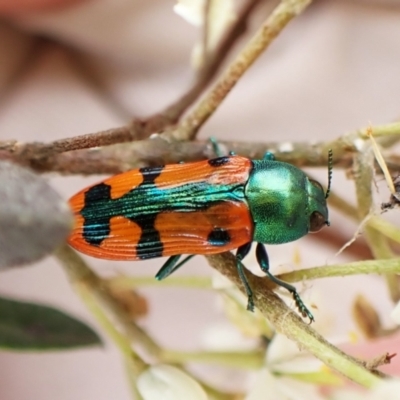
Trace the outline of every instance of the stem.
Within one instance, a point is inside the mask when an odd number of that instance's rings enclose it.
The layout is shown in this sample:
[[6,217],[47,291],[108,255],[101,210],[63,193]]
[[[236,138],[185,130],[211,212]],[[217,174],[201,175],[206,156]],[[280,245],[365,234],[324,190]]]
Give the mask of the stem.
[[[256,277],[247,273],[248,280],[254,292],[254,298],[255,304],[269,321],[273,324],[278,332],[283,334],[298,344],[300,348],[307,350],[331,368],[341,373],[350,379],[365,387],[370,388],[381,380],[364,367],[361,362],[347,355],[337,348],[328,342],[308,325],[307,325],[294,313],[290,310],[282,300],[269,289],[270,285],[268,279]],[[241,289],[243,293],[245,292],[237,272],[235,258],[231,253],[225,253],[206,257],[210,264],[220,272],[231,280]]]
[[369,136],[368,131],[371,131],[374,137],[375,138],[386,137],[392,135],[399,135],[400,133],[400,122],[393,122],[395,123],[391,123],[373,127],[368,127],[361,129],[358,131],[360,136],[361,137],[365,139],[369,139]]
[[185,363],[192,362],[208,364],[215,364],[232,368],[248,369],[251,370],[260,369],[264,363],[264,352],[260,351],[244,352],[209,352],[205,351],[199,352],[184,352],[168,350],[163,352],[162,358],[165,362],[176,363]]
[[[372,216],[366,223],[366,225],[376,231],[390,239],[400,244],[400,230],[393,224],[377,216]],[[336,194],[331,192],[329,199],[329,205],[335,208],[348,217],[356,221],[360,221],[358,214],[358,209]],[[380,258],[384,256],[377,255]]]
[[[160,135],[151,139],[131,141],[137,137],[138,123],[133,122],[131,126],[112,129],[107,131],[73,137],[56,141],[48,144],[40,143],[20,143],[16,141],[0,141],[0,159],[8,159],[29,167],[39,172],[55,171],[66,174],[82,174],[117,173],[131,169],[150,165],[203,160],[214,156],[209,141],[198,141],[193,143],[172,141],[168,139],[168,135]],[[364,142],[363,135],[365,129],[348,133],[332,142],[319,142],[315,143],[303,142],[272,142],[254,143],[231,141],[220,142],[221,148],[226,149],[226,153],[231,150],[238,154],[254,159],[261,159],[267,151],[273,152],[278,160],[300,166],[326,166],[328,149],[332,148],[334,152],[334,163],[336,168],[349,168],[353,161],[352,156]],[[400,123],[391,125],[391,134],[380,138],[379,143],[384,146],[383,140],[389,141],[388,145],[400,139]],[[389,154],[388,159],[392,159],[391,163],[393,171],[398,169],[396,157]],[[372,127],[374,132],[387,131],[387,125]],[[125,144],[104,145],[125,141],[132,142]],[[333,194],[329,202],[333,204]],[[101,145],[106,147],[93,149]],[[358,213],[352,213],[353,217]]]
[[394,225],[387,221],[381,218],[377,217],[372,217],[367,223],[367,225],[375,230],[381,234],[385,235],[388,238],[398,243],[400,243],[400,229],[399,229]]
[[125,358],[125,370],[129,384],[130,389],[134,400],[143,400],[143,399],[137,388],[137,378],[139,374],[139,373],[144,370],[142,368],[139,372],[137,367],[138,365],[137,361],[133,358]]
[[400,258],[395,258],[393,259],[378,259],[354,262],[345,264],[341,264],[326,266],[319,266],[311,268],[303,269],[282,274],[276,276],[288,283],[317,279],[333,277],[341,277],[354,275],[375,274],[400,274]]
[[[359,218],[363,219],[369,215],[373,206],[372,192],[371,188],[373,176],[372,166],[373,164],[373,153],[371,147],[369,146],[361,152],[355,157],[353,169],[355,179]],[[367,224],[365,228],[365,237],[370,248],[375,258],[387,259],[396,257],[395,256],[390,247],[387,238]],[[385,278],[390,295],[393,302],[397,302],[400,298],[400,289],[398,284],[396,275],[386,273]]]
[[257,32],[227,69],[226,69],[213,88],[206,96],[187,117],[183,119],[176,130],[171,132],[171,136],[176,140],[190,140],[194,138],[198,130],[204,123],[216,110],[221,103],[243,75],[255,61],[268,47],[278,35],[292,19],[299,15],[311,2],[311,0],[282,0]]
[[[132,394],[134,399],[140,400],[141,397],[137,390],[136,384],[137,378],[148,366],[132,349],[131,344],[127,337],[123,335],[115,328],[113,324],[103,311],[99,304],[98,291],[94,289],[93,285],[87,283],[90,281],[94,283],[93,279],[88,280],[83,278],[86,274],[86,279],[91,275],[82,270],[77,270],[78,266],[74,267],[69,263],[74,263],[73,258],[68,253],[73,251],[64,245],[64,248],[60,248],[55,254],[68,274],[74,286],[84,303],[96,318],[100,324],[120,350],[124,358],[126,371]],[[106,301],[108,302],[113,299],[106,299],[107,295],[101,297],[102,302]],[[112,308],[117,306],[113,303]]]
[[157,358],[161,352],[160,348],[147,333],[140,328],[121,307],[119,303],[110,295],[102,279],[97,276],[87,265],[79,255],[66,245],[62,245],[55,254],[75,287],[78,284],[86,286],[86,289],[90,294],[100,304],[109,312],[124,331],[126,336],[136,343],[140,343],[151,355]]
[[81,298],[84,303],[91,312],[95,317],[100,324],[117,346],[125,357],[130,357],[132,352],[131,346],[129,340],[118,331],[114,326],[98,304],[93,294],[83,282],[77,282],[74,286]]
[[[66,245],[62,245],[54,254],[58,259],[75,287],[83,287],[86,295],[81,298],[87,305],[89,309],[95,308],[96,316],[101,315],[100,304],[111,314],[124,331],[126,338],[115,331],[109,323],[106,324],[107,331],[111,332],[113,338],[117,339],[116,343],[122,350],[124,355],[128,355],[127,338],[143,346],[151,356],[159,361],[165,351],[159,347],[141,328],[136,325],[109,293],[107,289],[107,284],[92,271],[86,264],[81,257]],[[130,349],[129,357],[125,357],[128,375],[133,393],[137,393],[135,386],[136,378],[147,366],[141,359],[141,358]],[[218,399],[229,399],[229,395],[200,382],[204,386],[206,390],[216,395]],[[188,372],[180,365],[175,365],[190,375],[196,380],[199,380]],[[101,317],[102,325],[105,320]]]
[[177,276],[178,277],[172,276],[165,280],[157,281],[153,276],[149,277],[136,277],[122,276],[120,277],[112,278],[105,282],[112,287],[123,288],[140,287],[147,286],[168,287],[194,288],[197,289],[212,289],[212,278],[208,277],[195,277],[189,276],[185,277]]

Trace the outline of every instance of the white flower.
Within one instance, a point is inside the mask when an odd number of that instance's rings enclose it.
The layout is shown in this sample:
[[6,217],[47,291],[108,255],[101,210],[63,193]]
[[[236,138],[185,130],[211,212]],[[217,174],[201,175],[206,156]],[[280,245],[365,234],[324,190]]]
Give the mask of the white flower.
[[323,363],[317,359],[311,356],[308,352],[300,350],[297,344],[285,336],[280,334],[276,334],[270,344],[266,356],[266,365],[268,366],[269,370],[275,373],[286,374],[298,374],[318,371],[323,367]]
[[392,319],[396,324],[400,325],[400,303],[399,301],[391,313],[391,317]]
[[[265,367],[259,371],[252,386],[245,400],[273,400],[277,399],[296,400],[321,400],[325,398],[320,392],[318,383],[324,382],[331,384],[339,384],[341,381],[326,368],[321,361],[311,356],[308,352],[300,350],[296,344],[280,334],[276,334],[268,347],[266,356]],[[315,383],[307,382],[309,377],[316,379]]]
[[175,367],[160,364],[150,367],[139,376],[137,382],[137,388],[144,400],[201,400],[207,400],[208,396],[200,384],[187,374]]
[[256,379],[252,388],[244,400],[275,400],[279,399],[292,400],[322,400],[325,398],[318,393],[318,387],[316,386],[302,383],[289,378],[283,378],[285,377],[278,378],[271,373],[266,367],[265,369],[261,370]]
[[203,24],[204,14],[205,0],[179,0],[173,8],[176,14],[180,16],[191,24],[196,26],[200,26]]
[[258,342],[256,339],[249,337],[244,337],[237,329],[233,329],[232,325],[227,322],[221,322],[210,325],[208,328],[206,328],[202,335],[202,343],[208,351],[252,351],[257,348]]
[[383,399],[388,400],[400,400],[400,379],[391,379],[389,380],[384,380],[380,382],[380,383],[370,390],[367,396],[364,396],[364,400],[379,400]]
[[360,392],[360,390],[348,389],[339,390],[333,393],[330,397],[333,400],[396,400],[400,399],[400,379],[390,379],[388,380],[383,380],[378,384],[368,391]]
[[[258,374],[253,385],[247,395],[246,400],[266,400],[270,399],[305,400],[321,400],[326,398],[319,393],[319,384],[324,383],[330,385],[337,385],[342,383],[341,378],[337,375],[331,372],[321,361],[314,357],[307,351],[300,349],[296,343],[290,340],[284,335],[276,333],[268,346],[265,358],[265,367]],[[330,315],[323,306],[323,299],[314,289],[310,301],[311,304],[317,304],[318,308],[312,310],[314,314],[317,314],[316,321],[313,325],[318,331],[322,331],[329,336],[329,332],[332,327],[332,320]]]

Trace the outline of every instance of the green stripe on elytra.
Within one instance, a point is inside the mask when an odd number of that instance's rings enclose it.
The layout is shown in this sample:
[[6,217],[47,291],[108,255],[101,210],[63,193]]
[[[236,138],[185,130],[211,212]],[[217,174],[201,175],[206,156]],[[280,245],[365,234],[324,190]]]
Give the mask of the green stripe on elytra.
[[[156,178],[161,174],[163,167],[143,168],[139,170],[143,177],[142,183],[119,198],[111,199],[111,186],[101,183],[90,188],[85,194],[85,204],[80,213],[84,219],[83,230],[83,236],[86,242],[97,247],[110,235],[110,218],[117,216],[123,216],[140,226],[142,233],[137,246],[138,257],[144,259],[162,256],[163,247],[159,233],[155,227],[155,220],[160,212],[193,212],[204,211],[217,204],[228,201],[244,202],[244,184],[224,185],[213,185],[206,182],[191,183],[168,189],[158,189],[154,182]],[[216,226],[207,239],[213,246],[222,246],[230,242],[230,237],[228,231]],[[219,167],[229,162],[229,157],[220,157],[209,161],[210,166]]]

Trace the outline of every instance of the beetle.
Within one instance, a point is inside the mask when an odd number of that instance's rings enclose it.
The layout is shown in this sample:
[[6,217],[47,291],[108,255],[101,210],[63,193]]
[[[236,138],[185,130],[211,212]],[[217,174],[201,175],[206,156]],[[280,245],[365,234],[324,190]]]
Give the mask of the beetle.
[[[257,242],[256,257],[261,270],[277,284],[287,289],[292,295],[301,314],[313,321],[313,317],[302,301],[294,286],[280,280],[270,273],[268,255],[264,244],[280,244],[296,240],[311,232],[316,232],[329,223],[326,199],[329,195],[332,175],[332,152],[329,153],[328,178],[328,188],[325,194],[321,185],[295,166],[276,160],[272,153],[266,153],[263,159],[254,160],[231,153],[227,156],[221,155],[216,142],[212,142],[218,157],[204,161],[136,169],[116,175],[79,192],[68,201],[75,216],[75,225],[67,242],[78,251],[97,258],[113,260],[142,260],[166,256],[170,256],[156,275],[157,280],[165,279],[195,255],[215,254],[236,249],[236,265],[248,297],[248,310],[254,310],[253,294],[246,277],[242,261],[249,252],[253,242]],[[179,263],[182,254],[189,255]]]

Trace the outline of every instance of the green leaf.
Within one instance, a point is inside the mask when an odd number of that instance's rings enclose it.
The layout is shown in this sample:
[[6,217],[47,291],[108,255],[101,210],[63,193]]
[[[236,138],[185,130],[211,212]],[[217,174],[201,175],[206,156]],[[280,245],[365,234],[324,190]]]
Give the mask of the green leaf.
[[74,318],[56,309],[47,306],[17,301],[0,297],[0,348],[16,350],[59,350],[92,345],[97,345],[101,344],[101,340],[95,332],[85,324]]

